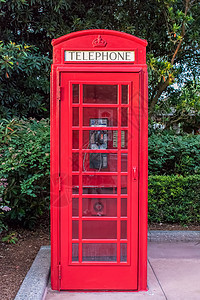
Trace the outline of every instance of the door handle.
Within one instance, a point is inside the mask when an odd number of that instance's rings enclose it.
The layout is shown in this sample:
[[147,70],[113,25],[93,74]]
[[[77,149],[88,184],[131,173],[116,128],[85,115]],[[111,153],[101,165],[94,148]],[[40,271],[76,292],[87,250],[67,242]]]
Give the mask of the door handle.
[[135,165],[133,168],[133,180],[136,181],[137,179],[137,169]]

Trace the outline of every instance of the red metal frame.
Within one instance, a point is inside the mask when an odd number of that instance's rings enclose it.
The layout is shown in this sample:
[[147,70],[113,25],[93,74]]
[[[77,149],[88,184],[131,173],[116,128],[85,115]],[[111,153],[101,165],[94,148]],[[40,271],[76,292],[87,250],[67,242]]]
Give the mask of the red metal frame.
[[[130,35],[113,31],[103,30],[89,30],[67,35],[53,41],[54,51],[54,62],[52,66],[51,81],[51,230],[52,252],[51,275],[52,288],[57,290],[64,289],[90,289],[147,290],[147,139],[148,135],[147,100],[147,71],[145,57],[146,42]],[[118,130],[118,149],[94,150],[98,153],[118,153],[117,172],[100,172],[92,171],[84,173],[82,167],[82,154],[95,152],[90,149],[82,149],[83,140],[83,130],[91,130],[91,126],[82,126],[83,107],[106,108],[112,107],[118,109],[118,126],[106,127],[106,130]],[[64,50],[73,50],[110,50],[114,51],[135,49],[135,62],[125,64],[108,62],[76,63],[64,63]],[[82,103],[83,95],[83,84],[118,84],[118,104],[90,104]],[[87,243],[117,243],[117,262],[106,262],[102,261],[88,262],[82,261],[82,244]],[[117,217],[102,216],[88,217],[82,216],[82,198],[117,198]],[[82,239],[82,220],[95,221],[99,219],[103,222],[117,220],[117,239]],[[82,194],[81,190],[83,177],[88,175],[107,176],[117,176],[117,194]],[[71,261],[72,253],[72,221],[79,220],[79,238],[73,240],[79,244],[79,261]],[[72,216],[72,175],[79,176],[79,194],[74,194],[73,198],[79,198],[79,216]],[[89,43],[100,34],[109,43],[105,49],[94,49]],[[121,149],[121,130],[128,130],[134,137],[128,140],[128,149]],[[130,100],[128,104],[121,104],[121,84],[128,84],[129,88],[128,94]],[[121,127],[121,107],[129,107],[129,122],[127,127]],[[121,153],[129,153],[129,162],[127,172],[121,172]],[[79,103],[72,103],[72,84],[79,84],[80,88],[79,97]],[[79,171],[72,171],[70,163],[72,159],[72,153],[79,153]],[[72,130],[79,130],[79,149],[72,149]],[[127,262],[120,262],[120,243],[127,243]],[[120,194],[121,184],[121,175],[128,176],[128,189],[127,194]],[[77,107],[79,111],[79,126],[72,126],[72,107]],[[126,217],[121,217],[121,198],[129,198]],[[121,220],[127,220],[127,239],[121,239],[120,232]],[[134,195],[138,195],[138,201],[133,201]],[[130,269],[132,273],[134,278],[130,280]],[[137,168],[133,170],[133,161]],[[95,127],[97,131],[103,127]],[[71,277],[67,276],[68,269]],[[114,46],[118,43],[119,47]]]

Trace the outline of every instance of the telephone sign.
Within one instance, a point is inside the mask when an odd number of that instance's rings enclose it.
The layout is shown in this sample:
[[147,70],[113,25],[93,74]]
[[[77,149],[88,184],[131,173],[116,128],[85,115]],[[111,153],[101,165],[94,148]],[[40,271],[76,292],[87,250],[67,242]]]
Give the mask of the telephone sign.
[[97,29],[75,32],[59,38],[52,41],[53,49],[53,61],[51,75],[51,252],[51,279],[52,289],[59,290],[105,290],[138,291],[147,289],[147,148],[148,126],[147,103],[147,77],[146,50],[147,42],[131,35],[115,31]]
[[65,61],[74,61],[78,62],[79,61],[103,61],[101,62],[108,61],[120,61],[118,62],[124,61],[129,62],[134,61],[135,56],[135,52],[133,51],[65,51]]

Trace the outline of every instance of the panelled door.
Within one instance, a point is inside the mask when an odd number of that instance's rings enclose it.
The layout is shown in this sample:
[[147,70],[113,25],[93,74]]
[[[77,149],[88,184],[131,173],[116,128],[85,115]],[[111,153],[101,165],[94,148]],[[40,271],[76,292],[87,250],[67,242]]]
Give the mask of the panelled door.
[[60,83],[61,90],[60,111],[60,176],[61,180],[60,203],[60,245],[59,258],[61,267],[60,288],[71,290],[137,290],[138,260],[138,142],[139,122],[138,118],[139,112],[139,73],[79,73],[61,72]]

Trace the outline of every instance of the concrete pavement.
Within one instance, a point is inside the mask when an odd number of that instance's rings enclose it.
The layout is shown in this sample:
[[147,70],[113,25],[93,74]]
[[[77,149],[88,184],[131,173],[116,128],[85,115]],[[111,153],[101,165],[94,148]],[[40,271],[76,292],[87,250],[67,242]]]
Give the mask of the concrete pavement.
[[136,293],[136,292],[72,292],[61,291],[63,292],[52,291],[49,284],[45,300],[66,300],[70,299],[75,300],[88,300],[99,299],[104,300],[111,299],[116,300],[120,299],[128,300],[147,299],[160,300],[164,299],[171,300],[200,300],[200,240],[193,242],[149,242],[148,249],[148,291]]
[[148,253],[149,259],[151,266],[154,271],[158,281],[165,295],[166,299],[171,300],[200,300],[200,242],[191,243],[149,243],[149,249]]

